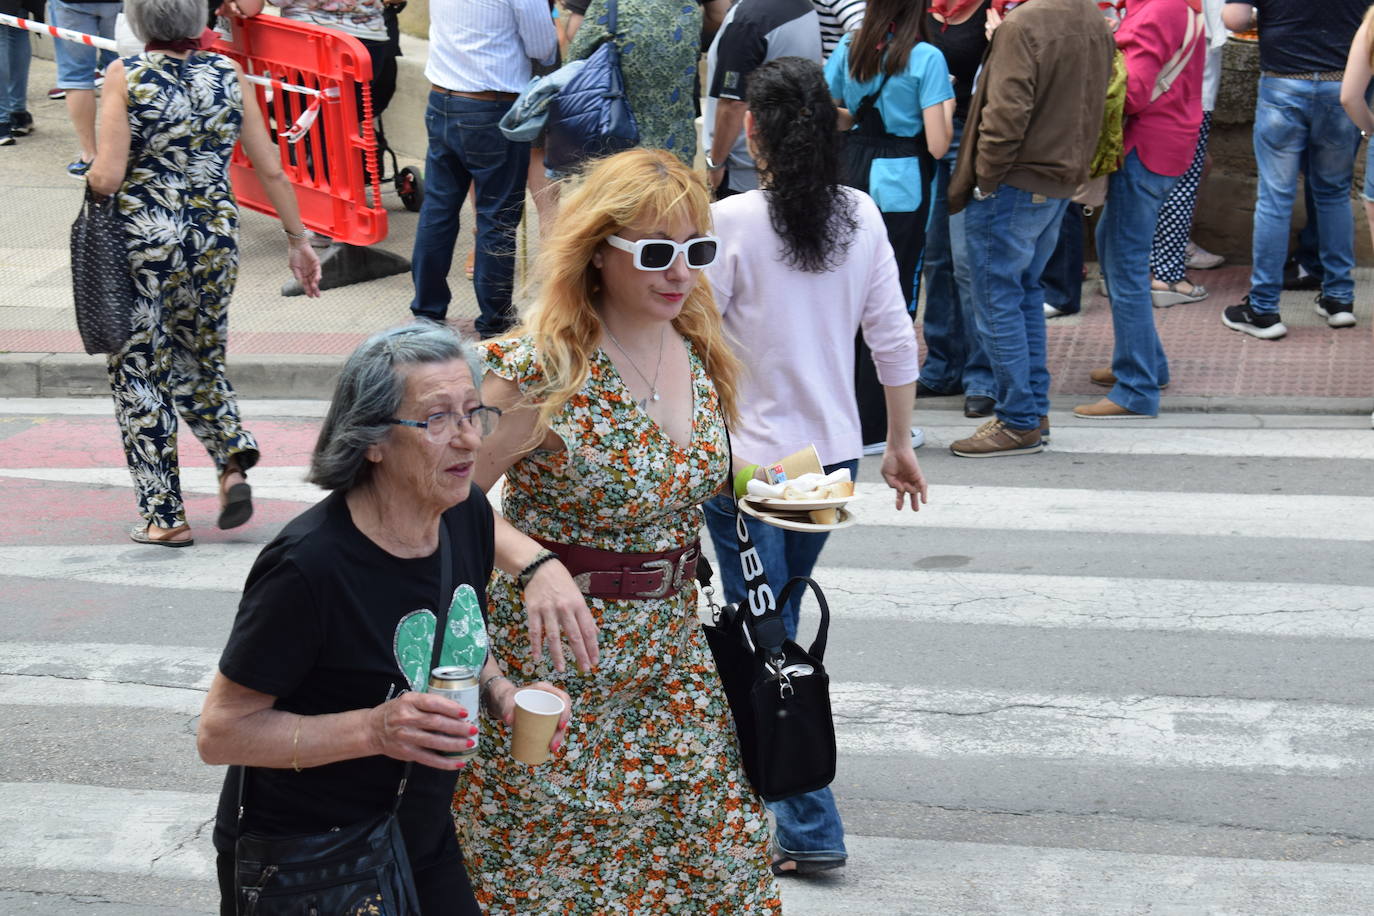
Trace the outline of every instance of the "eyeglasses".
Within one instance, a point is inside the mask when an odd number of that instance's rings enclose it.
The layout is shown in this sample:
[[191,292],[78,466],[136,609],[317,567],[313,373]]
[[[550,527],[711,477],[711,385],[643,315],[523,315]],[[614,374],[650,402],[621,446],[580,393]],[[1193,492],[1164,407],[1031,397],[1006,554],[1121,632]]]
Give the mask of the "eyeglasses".
[[491,434],[497,426],[502,413],[499,408],[488,406],[481,406],[465,413],[449,411],[433,413],[422,421],[389,418],[387,423],[423,429],[430,441],[441,442],[451,437],[454,428],[465,424],[469,428],[476,429],[482,438]]
[[663,271],[669,269],[675,262],[679,254],[685,254],[687,266],[692,269],[701,269],[711,265],[716,260],[719,244],[717,237],[703,236],[678,243],[670,240],[647,238],[631,242],[616,235],[606,237],[606,242],[617,249],[634,253],[634,267],[643,271]]

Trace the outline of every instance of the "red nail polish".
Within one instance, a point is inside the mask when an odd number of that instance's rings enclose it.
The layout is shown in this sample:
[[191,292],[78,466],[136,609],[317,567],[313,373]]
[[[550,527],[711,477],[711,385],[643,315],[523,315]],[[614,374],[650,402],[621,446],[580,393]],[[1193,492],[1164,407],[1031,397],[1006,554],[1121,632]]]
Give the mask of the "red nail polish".
[[475,746],[475,741],[468,738],[466,747],[471,748]]

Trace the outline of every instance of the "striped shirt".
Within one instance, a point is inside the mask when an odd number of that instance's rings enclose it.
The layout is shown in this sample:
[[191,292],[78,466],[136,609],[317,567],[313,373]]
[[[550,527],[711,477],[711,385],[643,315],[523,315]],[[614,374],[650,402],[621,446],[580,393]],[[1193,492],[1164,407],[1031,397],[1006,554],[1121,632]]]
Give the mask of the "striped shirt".
[[531,77],[531,58],[547,65],[553,63],[557,49],[557,39],[547,0],[431,0],[429,37],[430,51],[425,74],[431,83],[446,89],[469,92],[493,91],[517,93],[525,89]]
[[819,17],[823,57],[827,60],[845,33],[858,30],[863,21],[866,4],[865,0],[810,0]]

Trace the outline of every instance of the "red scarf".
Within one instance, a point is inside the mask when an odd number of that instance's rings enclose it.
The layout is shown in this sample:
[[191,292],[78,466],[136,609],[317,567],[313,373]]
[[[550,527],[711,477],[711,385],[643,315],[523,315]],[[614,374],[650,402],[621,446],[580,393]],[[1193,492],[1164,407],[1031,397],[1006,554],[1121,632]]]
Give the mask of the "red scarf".
[[951,20],[958,19],[971,9],[979,5],[983,0],[931,0],[929,12],[941,16],[946,24]]
[[187,53],[198,50],[210,50],[220,35],[213,29],[205,28],[199,36],[178,39],[170,41],[158,41],[150,42],[145,45],[145,51],[170,51],[178,53]]

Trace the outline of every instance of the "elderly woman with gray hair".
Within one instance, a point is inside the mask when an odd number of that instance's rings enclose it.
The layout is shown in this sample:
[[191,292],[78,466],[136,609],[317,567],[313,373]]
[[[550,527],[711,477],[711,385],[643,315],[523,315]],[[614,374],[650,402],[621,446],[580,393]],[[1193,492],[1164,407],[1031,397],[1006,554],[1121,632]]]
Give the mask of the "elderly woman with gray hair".
[[[495,515],[472,476],[483,438],[497,427],[502,411],[480,402],[481,365],[468,345],[442,325],[419,323],[379,332],[361,345],[345,364],[313,455],[309,478],[332,493],[293,521],[258,555],[201,716],[197,746],[206,763],[229,764],[214,833],[224,914],[235,913],[235,843],[241,834],[274,837],[319,833],[366,820],[390,810],[407,760],[413,762],[398,815],[424,916],[478,913],[455,836],[450,806],[457,773],[474,744],[476,710],[422,691],[428,679],[437,618],[449,606],[438,662],[479,668],[482,700],[489,715],[512,721],[514,687],[485,648],[486,585],[494,565],[520,577],[531,612],[531,645],[537,658],[543,633],[556,645],[560,619],[581,665],[596,664],[596,628],[567,570]],[[556,751],[567,723],[566,712],[550,747]],[[535,686],[567,698],[561,690],[542,682]]]
[[177,441],[179,414],[210,454],[219,473],[220,508],[215,522],[223,530],[248,522],[253,510],[246,474],[259,460],[257,441],[243,425],[225,370],[228,306],[236,283],[238,263],[238,208],[228,178],[229,158],[239,140],[282,223],[289,268],[309,296],[319,295],[320,264],[306,237],[294,194],[253,93],[236,63],[201,46],[206,17],[206,0],[128,0],[124,10],[145,51],[113,62],[105,73],[98,154],[87,178],[90,191],[99,196],[115,195],[124,229],[134,293],[131,336],[107,366],[126,458],[138,497],[140,518],[129,534],[136,543],[179,549],[194,544],[180,488]]

